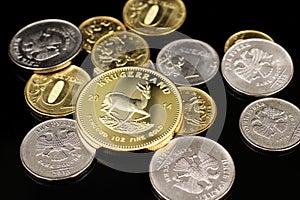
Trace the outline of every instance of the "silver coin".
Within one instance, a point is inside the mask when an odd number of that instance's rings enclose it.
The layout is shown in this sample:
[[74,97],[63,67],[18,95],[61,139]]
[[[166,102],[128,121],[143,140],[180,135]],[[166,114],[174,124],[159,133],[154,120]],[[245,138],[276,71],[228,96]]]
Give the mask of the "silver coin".
[[40,123],[31,129],[25,136],[20,147],[20,156],[23,166],[33,175],[38,178],[51,181],[54,180],[61,180],[75,177],[85,171],[90,165],[94,159],[95,151],[88,150],[81,141],[77,131],[77,123],[74,119],[60,118],[55,118]]
[[291,80],[294,72],[293,62],[288,52],[280,45],[271,41],[259,38],[249,38],[241,41],[231,46],[224,55],[221,64],[221,70],[224,77],[228,84],[237,91],[247,95],[250,95],[260,97],[272,95],[280,91],[286,87]]
[[282,99],[269,97],[266,97],[255,101],[251,103],[242,111],[239,121],[239,125],[241,133],[248,143],[259,149],[270,151],[282,151],[290,149],[294,147],[299,144],[300,140],[300,111],[298,107],[287,101]]
[[39,71],[41,72],[55,70],[59,66],[63,66],[72,60],[81,50],[83,40],[81,32],[77,26],[67,21],[59,19],[46,19],[44,20],[36,21],[20,29],[12,38],[9,45],[9,55],[12,61],[19,66],[28,70]]
[[171,42],[164,46],[159,52],[157,56],[156,61],[155,69],[171,79],[176,85],[185,86],[192,86],[199,85],[205,83],[214,77],[214,75],[218,72],[219,66],[219,57],[216,51],[208,44],[202,41],[194,39],[179,39]]
[[229,191],[233,184],[235,177],[235,168],[233,160],[231,156],[225,148],[213,140],[205,137],[197,136],[182,136],[173,139],[165,146],[155,152],[150,162],[149,173],[151,183],[154,189],[163,199],[174,200],[180,200],[219,199],[225,196]]

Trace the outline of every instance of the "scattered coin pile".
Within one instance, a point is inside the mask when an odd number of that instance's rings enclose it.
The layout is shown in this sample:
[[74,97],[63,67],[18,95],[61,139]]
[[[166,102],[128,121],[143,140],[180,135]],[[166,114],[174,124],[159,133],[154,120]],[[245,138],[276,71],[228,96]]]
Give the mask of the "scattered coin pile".
[[[150,59],[150,48],[143,36],[155,36],[168,34],[178,29],[184,22],[186,15],[185,4],[180,0],[145,1],[137,0],[128,0],[124,6],[123,15],[124,23],[110,16],[96,16],[86,20],[78,27],[67,21],[56,19],[47,19],[31,23],[23,28],[13,36],[9,48],[9,54],[12,61],[17,65],[33,72],[24,89],[24,93],[27,104],[34,112],[46,119],[27,133],[21,145],[20,152],[22,163],[32,174],[42,179],[51,180],[67,179],[83,172],[91,163],[97,149],[106,148],[116,151],[155,151],[149,167],[149,176],[153,187],[160,197],[164,199],[217,199],[225,196],[233,184],[235,175],[235,166],[230,154],[218,143],[201,135],[205,131],[213,124],[217,114],[217,106],[209,94],[197,87],[208,82],[218,71],[220,65],[223,77],[233,89],[244,94],[263,98],[250,104],[241,114],[240,121],[241,133],[250,143],[259,148],[270,151],[286,150],[297,145],[300,139],[299,126],[300,110],[285,100],[267,97],[280,91],[287,86],[293,75],[293,64],[288,52],[267,35],[256,30],[245,30],[232,35],[225,43],[224,56],[221,62],[217,53],[208,43],[195,39],[179,39],[171,42],[161,49],[154,64]],[[95,72],[92,77],[82,68],[71,62],[81,51],[85,51],[90,57]],[[75,119],[68,119],[72,113]]]

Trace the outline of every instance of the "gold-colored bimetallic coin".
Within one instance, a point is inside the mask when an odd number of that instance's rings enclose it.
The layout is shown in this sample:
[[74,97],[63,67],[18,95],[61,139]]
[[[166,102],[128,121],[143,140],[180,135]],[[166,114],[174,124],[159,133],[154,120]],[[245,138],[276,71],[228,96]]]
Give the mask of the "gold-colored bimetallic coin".
[[260,31],[254,30],[243,30],[238,32],[237,32],[230,36],[225,43],[224,48],[224,52],[226,52],[232,45],[241,41],[245,39],[252,38],[259,38],[268,40],[274,42],[274,40],[268,35],[267,34]]
[[170,33],[178,29],[184,22],[186,18],[186,8],[184,2],[181,0],[128,0],[125,5],[123,9],[123,19],[125,26],[132,30],[140,34],[152,36],[163,35]]
[[79,28],[82,33],[83,37],[83,44],[82,48],[86,50],[89,53],[91,53],[93,47],[97,40],[106,35],[109,34],[119,31],[126,31],[126,28],[124,24],[116,18],[108,16],[96,16],[83,21],[79,26]]
[[137,67],[143,66],[149,62],[150,56],[150,50],[147,41],[136,33],[125,31],[120,32],[115,32],[111,34],[102,37],[95,43],[91,53],[91,60],[94,66],[98,68],[97,70],[101,73],[110,69],[127,66]]
[[89,74],[81,68],[75,65],[70,65],[62,70],[51,73],[44,73],[42,74],[34,73],[27,82],[24,91],[25,98],[26,102],[31,109],[37,114],[41,116],[48,117],[61,117],[66,116],[75,112],[75,104],[80,91],[87,82],[91,79]]
[[213,99],[209,94],[202,90],[198,88],[189,86],[182,86],[178,88],[182,96],[183,112],[183,121],[179,130],[176,134],[181,135],[196,135],[201,133],[207,130],[212,125],[215,120],[217,112],[217,108],[215,103]]
[[114,150],[119,151],[153,150],[159,144],[166,141],[173,136],[179,125],[182,119],[182,101],[180,93],[178,89],[172,81],[157,71],[148,68],[140,67],[121,67],[106,71],[94,77],[82,90],[77,100],[75,115],[81,130],[87,142],[95,148],[103,147]]

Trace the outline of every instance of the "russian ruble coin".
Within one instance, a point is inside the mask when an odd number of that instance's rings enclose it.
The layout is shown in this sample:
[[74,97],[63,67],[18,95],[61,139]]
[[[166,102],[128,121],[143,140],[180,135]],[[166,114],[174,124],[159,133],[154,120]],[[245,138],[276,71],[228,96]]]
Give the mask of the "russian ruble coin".
[[231,46],[224,54],[221,64],[221,70],[224,78],[229,85],[236,91],[243,94],[257,97],[270,96],[284,89],[289,83],[293,77],[294,69],[293,62],[290,55],[283,47],[276,43],[265,39],[257,38],[248,38],[250,39],[245,39]]
[[196,135],[201,133],[205,131],[212,126],[215,120],[217,113],[217,108],[215,102],[211,96],[205,91],[195,87],[189,86],[179,86],[178,88],[180,92],[182,97],[183,111],[183,121],[179,130],[176,134],[179,135]]
[[113,33],[117,31],[126,31],[126,27],[125,26],[121,21],[116,18],[109,16],[96,16],[87,19],[84,21],[79,25],[79,29],[81,30],[83,37],[83,44],[82,48],[87,51],[85,52],[91,53],[93,47],[97,40],[101,38],[102,36]]
[[26,170],[35,177],[44,180],[52,181],[57,180],[62,180],[74,178],[83,173],[91,164],[94,159],[96,150],[92,151],[87,150],[78,136],[77,127],[77,123],[75,120],[66,118],[56,118],[44,121],[38,124],[29,131],[25,136],[20,146],[20,155],[21,161]]
[[184,2],[181,0],[159,0],[161,1],[153,0],[128,0],[123,8],[123,20],[126,27],[135,32],[139,34],[151,36],[165,35],[175,31],[182,26],[186,18],[186,8]]
[[155,69],[168,77],[178,86],[193,86],[203,84],[207,82],[214,77],[214,76],[218,71],[220,62],[218,54],[212,46],[202,41],[194,39],[178,39],[169,43],[162,48],[158,53],[156,58],[156,62]]
[[150,50],[147,42],[144,38],[137,34],[132,32],[126,31],[116,32],[104,36],[97,40],[91,52],[91,60],[94,66],[94,67],[98,68],[98,72],[103,72],[115,68],[127,66],[135,67],[139,67],[144,65],[149,62],[150,56]]
[[251,103],[245,107],[240,116],[239,123],[240,130],[242,135],[246,142],[257,149],[261,150],[270,151],[283,151],[288,150],[294,147],[299,144],[300,140],[300,111],[298,107],[287,101],[279,98],[265,97],[266,98],[259,99]]
[[148,68],[142,67],[121,67],[108,70],[92,78],[81,91],[77,101],[75,115],[82,133],[90,145],[97,149],[102,147],[117,151],[154,150],[154,147],[170,138],[178,128],[182,120],[182,101],[180,93],[178,89],[172,81],[160,73]]
[[274,42],[273,38],[270,37],[270,36],[263,32],[256,30],[241,30],[243,31],[239,31],[231,35],[226,41],[224,47],[224,52],[226,52],[232,45],[241,41],[245,39],[254,38],[259,38],[268,40]]
[[226,196],[230,190],[235,180],[235,167],[234,162],[230,154],[222,145],[211,139],[200,136],[181,136],[173,139],[164,147],[155,151],[149,165],[149,173],[150,181],[155,192],[162,199],[175,200],[190,199],[188,200],[211,199],[220,199]]
[[73,64],[63,69],[55,72],[43,73],[35,73],[30,77],[25,86],[24,90],[24,94],[26,102],[30,109],[36,113],[41,116],[48,117],[63,117],[74,113],[76,101],[80,91],[84,86],[91,78],[89,74],[82,68]]
[[82,44],[82,34],[78,27],[68,21],[59,19],[44,19],[29,24],[19,30],[12,38],[9,45],[9,55],[12,61],[17,65],[25,69],[40,73],[46,73],[56,71],[68,66],[73,58],[78,55],[81,50]]

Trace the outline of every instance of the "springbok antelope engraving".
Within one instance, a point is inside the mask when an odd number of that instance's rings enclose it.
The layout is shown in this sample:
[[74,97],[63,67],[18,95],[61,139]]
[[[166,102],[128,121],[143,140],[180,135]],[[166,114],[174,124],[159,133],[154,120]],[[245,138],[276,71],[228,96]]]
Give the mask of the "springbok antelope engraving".
[[106,94],[102,104],[102,108],[101,111],[103,111],[110,117],[114,119],[119,122],[121,121],[117,117],[118,113],[114,110],[117,109],[130,113],[128,115],[119,125],[123,124],[132,118],[132,116],[136,113],[142,114],[143,116],[139,118],[132,120],[136,122],[140,121],[149,117],[151,117],[149,113],[143,110],[147,105],[148,101],[151,97],[151,86],[150,86],[147,81],[146,84],[141,84],[139,81],[136,86],[137,90],[141,93],[141,95],[139,99],[135,98],[132,98],[123,93],[119,92],[113,92]]

